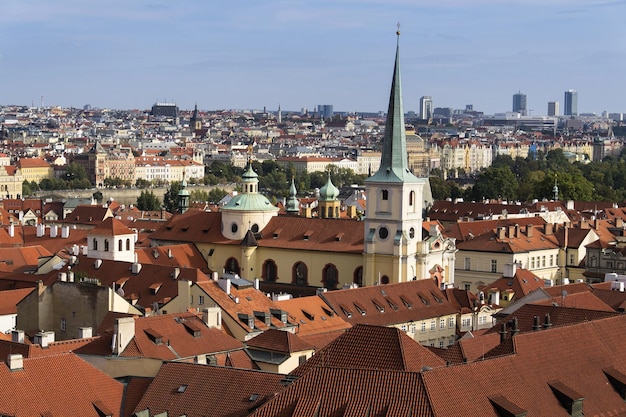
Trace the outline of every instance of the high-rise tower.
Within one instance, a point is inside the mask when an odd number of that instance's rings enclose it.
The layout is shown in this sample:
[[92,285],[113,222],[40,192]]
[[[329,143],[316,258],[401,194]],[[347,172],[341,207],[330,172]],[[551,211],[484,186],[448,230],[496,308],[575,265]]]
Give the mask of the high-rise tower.
[[398,36],[393,76],[382,147],[381,163],[379,170],[365,181],[368,203],[364,234],[364,271],[363,278],[364,284],[399,282],[410,280],[417,276],[423,277],[425,273],[417,263],[417,248],[422,236],[422,215],[424,180],[413,175],[408,167],[405,127],[401,86],[399,52],[399,30]]
[[428,120],[432,118],[433,116],[433,106],[432,97],[430,96],[424,96],[420,98],[420,119],[424,120]]
[[553,101],[549,102],[548,103],[548,116],[558,116],[559,114],[559,102]]
[[564,92],[564,115],[573,116],[578,116],[578,96],[575,90],[570,89]]
[[520,113],[523,117],[527,115],[527,99],[526,95],[521,93],[522,92],[519,92],[513,95],[513,102],[512,111]]

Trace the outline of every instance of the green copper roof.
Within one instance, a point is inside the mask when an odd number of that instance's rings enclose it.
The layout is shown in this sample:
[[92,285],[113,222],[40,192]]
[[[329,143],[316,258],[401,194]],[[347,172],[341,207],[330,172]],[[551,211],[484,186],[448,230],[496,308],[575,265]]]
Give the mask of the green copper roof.
[[277,211],[278,207],[272,205],[271,203],[264,195],[256,193],[242,193],[232,198],[226,205],[221,208],[222,211],[236,210],[237,211]]
[[332,201],[336,200],[339,194],[339,190],[332,184],[330,173],[329,172],[327,183],[321,188],[319,192],[320,196],[320,200],[327,201]]
[[292,180],[290,188],[290,194],[286,202],[286,211],[289,213],[298,213],[299,211],[299,202],[296,196],[297,192],[294,181],[293,177]]
[[394,70],[384,135],[380,169],[374,175],[366,180],[366,182],[403,182],[413,183],[422,181],[411,173],[408,167],[408,160],[406,148],[406,137],[402,98],[399,55],[399,31],[396,52]]

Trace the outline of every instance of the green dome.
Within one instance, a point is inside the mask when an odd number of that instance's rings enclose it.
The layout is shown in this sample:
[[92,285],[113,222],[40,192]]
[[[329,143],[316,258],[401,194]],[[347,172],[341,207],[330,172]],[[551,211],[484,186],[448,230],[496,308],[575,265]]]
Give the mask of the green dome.
[[326,184],[320,189],[320,199],[326,201],[332,201],[336,200],[339,194],[339,190],[333,185],[331,179],[330,174],[329,172],[328,180]]

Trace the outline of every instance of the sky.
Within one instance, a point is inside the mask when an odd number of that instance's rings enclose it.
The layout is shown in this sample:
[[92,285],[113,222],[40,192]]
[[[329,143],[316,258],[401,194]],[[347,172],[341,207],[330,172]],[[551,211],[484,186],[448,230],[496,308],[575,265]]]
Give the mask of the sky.
[[192,109],[196,104],[200,110],[238,109],[299,110],[330,103],[336,112],[375,112],[387,109],[397,38],[395,31],[400,23],[400,55],[404,111],[419,111],[419,97],[432,96],[434,107],[464,108],[469,104],[487,114],[511,111],[513,93],[525,93],[531,115],[546,115],[548,101],[559,101],[562,113],[564,92],[571,88],[578,92],[578,113],[626,112],[626,0],[312,0],[244,0],[222,1],[190,0],[0,0],[0,105],[40,105],[43,97],[44,106],[149,109],[156,102],[176,103],[181,109]]

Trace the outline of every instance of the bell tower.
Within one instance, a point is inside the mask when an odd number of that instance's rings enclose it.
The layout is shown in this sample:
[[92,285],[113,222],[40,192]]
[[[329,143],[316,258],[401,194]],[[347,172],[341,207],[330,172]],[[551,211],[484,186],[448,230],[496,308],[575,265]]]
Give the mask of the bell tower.
[[417,247],[422,238],[422,216],[424,180],[416,177],[409,171],[406,144],[406,137],[401,86],[399,52],[399,37],[400,33],[398,24],[396,54],[388,109],[382,146],[381,164],[379,170],[365,181],[366,193],[368,199],[364,233],[364,264],[363,285],[403,282],[414,279],[423,268],[417,265]]

